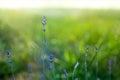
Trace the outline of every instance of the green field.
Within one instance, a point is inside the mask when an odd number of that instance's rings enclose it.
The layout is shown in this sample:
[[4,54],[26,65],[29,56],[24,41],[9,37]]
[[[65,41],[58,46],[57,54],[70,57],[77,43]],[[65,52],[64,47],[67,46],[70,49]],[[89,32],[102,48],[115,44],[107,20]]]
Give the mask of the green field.
[[[108,60],[112,60],[112,67],[111,80],[118,80],[120,79],[120,61],[119,63],[120,57],[120,10],[89,10],[85,9],[81,10],[77,9],[41,9],[37,10],[0,10],[0,80],[9,80],[10,77],[11,79],[11,74],[8,63],[7,62],[8,59],[5,52],[7,49],[11,50],[13,62],[14,64],[14,72],[17,79],[15,80],[23,80],[27,78],[28,76],[27,65],[29,62],[33,64],[33,70],[32,74],[31,74],[34,79],[35,80],[40,80],[39,78],[42,71],[41,62],[41,56],[43,47],[42,42],[43,44],[43,30],[42,32],[43,25],[41,24],[42,16],[46,16],[47,18],[46,32],[47,48],[47,52],[46,54],[48,57],[49,53],[53,53],[55,58],[54,61],[55,71],[54,75],[56,79],[53,79],[53,74],[46,68],[45,67],[46,71],[47,80],[66,80],[65,77],[63,73],[63,70],[65,67],[69,75],[69,80],[72,80],[71,76],[72,76],[73,69],[76,63],[79,62],[80,64],[77,69],[75,73],[75,77],[80,79],[78,80],[85,80],[84,78],[85,74],[84,69],[84,55],[86,52],[86,46],[89,45],[90,47],[88,54],[87,62],[88,64],[88,80],[96,80],[95,77],[95,65],[96,57],[98,58],[98,77],[102,80],[110,80],[109,78],[108,69]],[[98,55],[96,55],[94,47],[96,44],[98,47]],[[95,57],[93,60],[94,55]]]

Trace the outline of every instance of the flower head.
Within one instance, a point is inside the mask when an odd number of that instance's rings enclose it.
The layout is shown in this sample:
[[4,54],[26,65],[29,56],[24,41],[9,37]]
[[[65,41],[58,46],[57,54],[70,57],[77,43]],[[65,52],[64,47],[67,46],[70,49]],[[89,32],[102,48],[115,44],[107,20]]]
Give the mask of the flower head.
[[54,57],[53,53],[52,55],[51,53],[49,56],[50,59],[53,59]]
[[66,76],[67,78],[68,74],[65,68],[63,71],[65,76]]
[[54,57],[54,55],[52,54],[50,54],[49,57],[50,60],[49,60],[52,64]]
[[46,29],[44,26],[42,29],[45,33]]
[[44,15],[42,18],[42,24],[45,25],[46,25],[46,17]]
[[8,58],[11,56],[10,50],[6,50],[6,54]]
[[42,20],[42,24],[45,25],[46,24],[46,20]]

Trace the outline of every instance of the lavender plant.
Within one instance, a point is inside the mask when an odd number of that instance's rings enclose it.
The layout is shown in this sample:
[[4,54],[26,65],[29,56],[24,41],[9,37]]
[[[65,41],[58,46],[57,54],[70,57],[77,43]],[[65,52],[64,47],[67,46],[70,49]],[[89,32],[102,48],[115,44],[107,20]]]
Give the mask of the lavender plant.
[[52,54],[49,55],[49,59],[50,65],[49,63],[49,68],[52,72],[53,76],[53,80],[57,79],[55,77],[55,76],[54,63],[53,64],[54,59],[54,55]]
[[66,78],[66,80],[68,80],[68,74],[65,68],[63,71]]
[[107,80],[112,80],[111,75],[112,77],[112,61],[111,58],[108,62],[108,71],[109,79]]
[[88,75],[87,72],[88,74],[87,67],[87,59],[89,47],[88,45],[86,48],[85,60],[84,63],[85,75],[85,80],[88,80]]
[[[96,80],[100,79],[98,77],[98,57],[96,56],[95,67],[96,67],[96,68],[95,76]],[[97,56],[98,52],[98,46],[96,44],[95,47],[96,54]]]
[[45,27],[46,23],[46,17],[44,16],[42,17],[42,21],[43,29],[42,27],[43,33],[43,52],[44,52],[42,56],[42,63],[43,71],[42,75],[44,75],[44,80],[45,78],[45,61],[46,49],[46,43],[47,45],[46,36],[46,32],[45,34],[46,30],[46,25]]
[[49,55],[49,60],[50,64],[49,69],[52,70],[53,68],[52,62],[53,64],[54,55],[52,54]]
[[12,80],[15,80],[14,71],[13,70],[13,66],[12,59],[10,59],[11,57],[11,52],[8,50],[6,50],[6,54],[8,58],[8,62],[10,66],[12,75]]

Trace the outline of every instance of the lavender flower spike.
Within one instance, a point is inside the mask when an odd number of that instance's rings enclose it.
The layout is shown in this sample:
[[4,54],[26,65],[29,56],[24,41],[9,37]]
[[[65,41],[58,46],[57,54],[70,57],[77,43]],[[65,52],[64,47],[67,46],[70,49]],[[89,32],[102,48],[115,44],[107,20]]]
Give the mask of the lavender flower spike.
[[49,56],[50,61],[49,59],[50,63],[52,63],[53,62],[54,56],[55,55],[51,54]]
[[108,62],[108,70],[109,76],[109,80],[111,80],[112,70],[112,62],[111,58]]
[[68,74],[65,68],[63,71],[66,77],[68,77]]
[[46,17],[44,15],[42,18],[42,24],[45,25],[46,25]]
[[6,54],[9,59],[11,55],[10,50],[6,50]]
[[[11,68],[12,78],[12,80],[15,80],[15,77],[13,71],[13,66],[12,61],[13,60],[9,59],[8,62]],[[6,50],[6,54],[8,58],[12,57],[11,56],[10,50]]]

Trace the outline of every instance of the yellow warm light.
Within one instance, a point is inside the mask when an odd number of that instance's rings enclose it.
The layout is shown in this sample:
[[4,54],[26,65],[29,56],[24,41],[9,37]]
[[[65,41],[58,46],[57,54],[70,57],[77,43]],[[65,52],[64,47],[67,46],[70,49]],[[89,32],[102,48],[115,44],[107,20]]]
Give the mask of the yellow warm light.
[[113,8],[117,9],[115,8],[119,9],[120,7],[120,0],[1,0],[0,3],[0,8],[16,9],[25,8]]

